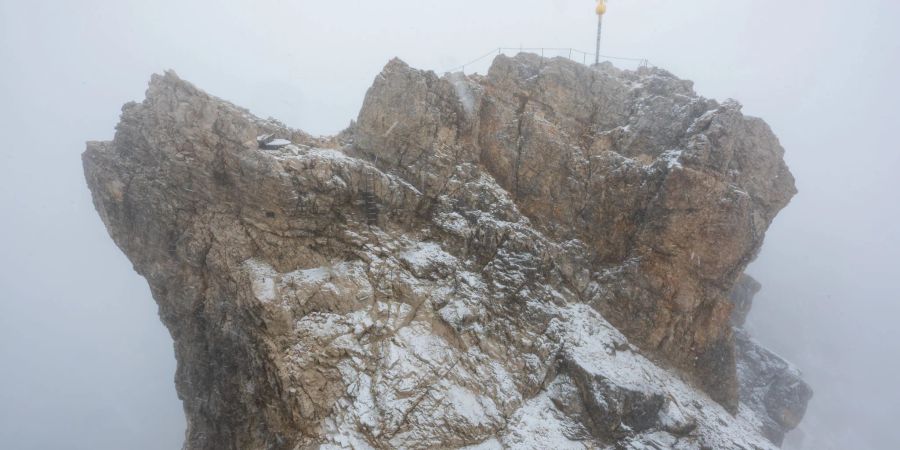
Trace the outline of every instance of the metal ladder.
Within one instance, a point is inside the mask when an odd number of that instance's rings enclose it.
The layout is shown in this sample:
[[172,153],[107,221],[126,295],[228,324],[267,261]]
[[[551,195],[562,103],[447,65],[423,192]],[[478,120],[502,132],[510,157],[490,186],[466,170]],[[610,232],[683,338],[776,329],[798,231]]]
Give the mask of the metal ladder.
[[374,183],[371,177],[371,174],[367,174],[364,183],[364,189],[362,193],[366,222],[368,226],[377,225],[378,221],[379,208],[374,193]]

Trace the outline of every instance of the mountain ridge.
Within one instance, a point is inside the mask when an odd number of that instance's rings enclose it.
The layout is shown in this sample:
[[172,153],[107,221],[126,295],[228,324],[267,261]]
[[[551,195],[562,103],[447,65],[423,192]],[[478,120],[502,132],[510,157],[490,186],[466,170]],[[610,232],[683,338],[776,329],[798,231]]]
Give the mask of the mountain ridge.
[[[413,69],[399,60],[390,61],[369,90],[356,123],[335,138],[315,138],[212,97],[169,72],[152,78],[145,102],[126,105],[113,142],[90,142],[83,161],[96,208],[115,241],[148,282],[174,340],[179,367],[175,381],[189,421],[185,448],[429,447],[540,448],[550,445],[578,448],[692,448],[773,447],[799,422],[811,393],[797,372],[738,332],[740,354],[735,348],[732,288],[760,247],[766,227],[796,192],[777,140],[762,120],[742,117],[737,102],[720,103],[697,96],[689,83],[655,67],[628,71],[524,54],[497,58],[487,76],[438,75]],[[292,143],[265,150],[262,135]]]

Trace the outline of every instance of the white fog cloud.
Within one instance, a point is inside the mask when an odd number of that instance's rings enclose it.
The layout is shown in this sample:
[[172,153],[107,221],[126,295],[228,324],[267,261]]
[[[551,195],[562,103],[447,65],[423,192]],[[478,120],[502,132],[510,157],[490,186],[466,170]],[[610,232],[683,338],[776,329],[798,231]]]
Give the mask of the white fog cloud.
[[[345,127],[356,115],[367,87],[389,58],[399,56],[415,67],[440,70],[458,66],[496,47],[574,47],[592,51],[595,27],[592,0],[454,1],[196,1],[0,0],[0,193],[2,250],[0,258],[0,447],[15,449],[179,449],[185,422],[174,390],[172,345],[145,284],[108,237],[93,209],[81,172],[80,157],[86,140],[111,139],[122,103],[141,99],[150,74],[170,68],[209,92],[312,133],[331,134]],[[749,270],[765,285],[749,323],[758,338],[803,368],[816,393],[804,426],[806,449],[900,449],[894,419],[900,417],[898,305],[898,203],[900,157],[894,135],[900,120],[896,84],[900,76],[900,3],[893,0],[761,2],[757,0],[612,0],[605,22],[604,54],[644,58],[692,81],[703,96],[740,99],[747,113],[765,118],[782,140],[801,193],[774,223],[760,258]]]

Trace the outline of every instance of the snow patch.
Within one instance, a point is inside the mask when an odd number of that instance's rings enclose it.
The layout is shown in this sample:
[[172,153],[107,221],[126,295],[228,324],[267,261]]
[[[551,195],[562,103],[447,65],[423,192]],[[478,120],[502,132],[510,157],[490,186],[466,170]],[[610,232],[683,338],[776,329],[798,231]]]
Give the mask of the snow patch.
[[359,160],[350,157],[340,151],[332,149],[312,148],[306,152],[307,155],[316,157],[326,159],[345,162],[358,162]]
[[483,425],[490,425],[495,422],[499,414],[495,405],[489,398],[478,396],[473,392],[460,386],[452,385],[447,389],[446,398],[457,414],[462,417],[469,423],[476,426]]
[[495,438],[491,438],[487,440],[478,444],[463,447],[459,450],[503,450],[504,448],[499,441]]
[[529,449],[580,450],[588,448],[586,444],[571,440],[562,431],[569,425],[564,422],[561,414],[546,393],[541,394],[525,403],[510,419],[508,425],[508,433],[501,438],[501,442],[506,448]]
[[455,257],[442,250],[441,246],[435,243],[427,242],[417,244],[412,248],[405,251],[400,254],[400,259],[407,263],[417,275],[424,273],[438,266],[451,266],[455,265],[457,261]]
[[661,161],[665,162],[669,169],[679,169],[683,168],[683,167],[680,161],[684,150],[678,150],[674,149],[672,150],[668,150],[662,153],[659,158]]
[[261,261],[255,259],[251,259],[243,262],[243,267],[250,277],[251,285],[251,289],[254,297],[261,302],[266,303],[272,302],[277,299],[276,282],[277,272],[269,265]]

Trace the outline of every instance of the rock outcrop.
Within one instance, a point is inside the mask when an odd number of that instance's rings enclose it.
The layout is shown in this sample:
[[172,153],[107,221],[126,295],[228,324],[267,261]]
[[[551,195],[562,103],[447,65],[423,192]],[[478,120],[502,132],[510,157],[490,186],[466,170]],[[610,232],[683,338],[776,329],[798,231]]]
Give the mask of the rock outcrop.
[[803,381],[799,370],[783,359],[754,341],[743,327],[755,296],[763,286],[751,276],[744,274],[735,286],[730,297],[734,305],[732,320],[735,330],[740,401],[754,411],[761,423],[760,431],[772,442],[781,445],[787,432],[797,427],[805,414],[807,405],[813,394],[812,389]]
[[368,93],[356,124],[336,138],[315,138],[212,97],[170,73],[152,78],[145,102],[126,104],[113,142],[89,142],[83,163],[97,210],[117,244],[147,280],[174,341],[179,367],[175,381],[189,421],[185,449],[415,448],[773,448],[800,419],[810,395],[795,371],[739,333],[737,348],[732,327],[732,289],[760,247],[766,228],[796,192],[776,138],[761,120],[743,116],[736,102],[719,103],[695,95],[689,83],[655,67],[628,71],[524,54],[511,58],[499,55],[487,76],[453,74],[442,77],[391,60]]

